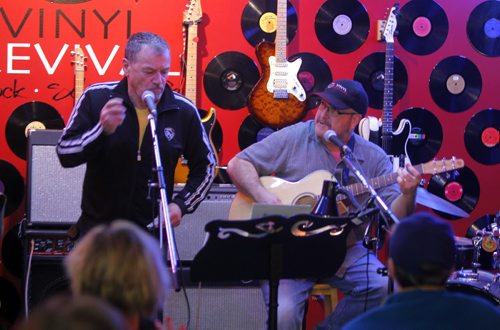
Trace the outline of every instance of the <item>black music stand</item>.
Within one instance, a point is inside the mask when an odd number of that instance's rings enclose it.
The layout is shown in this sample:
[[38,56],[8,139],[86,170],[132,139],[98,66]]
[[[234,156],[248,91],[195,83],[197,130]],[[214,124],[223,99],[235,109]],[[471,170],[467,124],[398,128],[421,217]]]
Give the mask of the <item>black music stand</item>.
[[327,218],[304,214],[287,218],[280,216],[269,216],[258,219],[238,221],[215,220],[206,224],[205,230],[209,233],[205,244],[195,257],[191,269],[191,278],[193,282],[204,281],[250,280],[269,280],[270,287],[268,313],[268,329],[277,329],[278,286],[280,279],[317,278],[333,276],[344,260],[346,251],[346,237],[352,226],[361,224],[362,220],[357,217],[339,217]]

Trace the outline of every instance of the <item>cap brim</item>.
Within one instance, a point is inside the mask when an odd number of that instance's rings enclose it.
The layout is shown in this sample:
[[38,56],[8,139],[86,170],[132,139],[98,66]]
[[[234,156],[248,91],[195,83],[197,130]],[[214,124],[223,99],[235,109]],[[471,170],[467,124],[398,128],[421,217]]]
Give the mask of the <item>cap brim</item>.
[[351,107],[343,102],[339,99],[333,95],[321,92],[317,93],[313,93],[313,95],[315,95],[319,97],[323,100],[325,101],[335,109],[338,110],[350,109]]

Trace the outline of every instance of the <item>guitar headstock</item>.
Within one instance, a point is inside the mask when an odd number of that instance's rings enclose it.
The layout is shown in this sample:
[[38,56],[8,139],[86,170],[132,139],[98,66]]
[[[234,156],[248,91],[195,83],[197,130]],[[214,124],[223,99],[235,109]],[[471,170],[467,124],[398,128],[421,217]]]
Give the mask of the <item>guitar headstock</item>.
[[202,18],[202,13],[201,4],[199,0],[190,0],[188,5],[187,3],[187,8],[184,12],[183,17],[183,23],[187,25],[194,24],[196,24],[200,22]]
[[75,66],[74,69],[75,69],[75,73],[78,72],[83,72],[85,67],[85,57],[83,51],[80,47],[78,47],[73,51],[71,53],[74,57],[73,62]]
[[399,13],[399,5],[397,2],[390,10],[384,28],[384,30],[382,34],[384,38],[387,43],[393,43],[394,41],[394,35],[396,30],[397,24],[397,16]]
[[458,159],[454,157],[448,160],[445,159],[441,160],[433,160],[426,163],[422,164],[422,174],[431,174],[433,175],[445,172],[456,170],[464,167],[464,163],[463,159]]

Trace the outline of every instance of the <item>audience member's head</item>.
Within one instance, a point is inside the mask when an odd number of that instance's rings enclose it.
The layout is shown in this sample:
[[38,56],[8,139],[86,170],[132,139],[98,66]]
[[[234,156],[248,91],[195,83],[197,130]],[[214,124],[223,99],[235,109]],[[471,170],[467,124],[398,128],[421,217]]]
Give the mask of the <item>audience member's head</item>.
[[19,328],[22,330],[120,330],[127,329],[127,325],[124,315],[119,311],[106,302],[97,297],[85,296],[74,298],[68,295],[56,295],[38,305],[29,316],[28,320]]
[[71,284],[72,291],[76,295],[92,295],[100,297],[113,305],[129,317],[151,317],[162,307],[163,299],[169,282],[165,265],[159,245],[156,239],[137,226],[127,221],[119,220],[107,225],[100,225],[94,228],[78,242],[65,260],[65,265]]
[[435,217],[429,213],[424,212],[420,213],[416,213],[402,220],[396,227],[391,237],[389,245],[389,266],[391,273],[396,279],[401,288],[416,287],[444,287],[447,280],[454,267],[455,242],[453,232],[451,226],[446,222]]

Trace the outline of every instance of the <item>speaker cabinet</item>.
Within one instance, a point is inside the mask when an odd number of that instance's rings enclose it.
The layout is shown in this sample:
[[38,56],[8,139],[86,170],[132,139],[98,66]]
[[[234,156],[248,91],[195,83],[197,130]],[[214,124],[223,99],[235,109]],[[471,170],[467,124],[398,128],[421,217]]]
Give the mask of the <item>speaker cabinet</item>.
[[63,259],[73,247],[73,242],[70,241],[66,233],[68,229],[35,229],[27,228],[24,234],[24,248],[25,252],[24,263],[25,267],[24,278],[24,283],[25,295],[29,312],[36,306],[48,298],[58,293],[69,292],[69,281],[65,273],[63,265]]
[[86,166],[82,165],[74,168],[63,168],[60,164],[56,151],[56,145],[58,140],[62,133],[62,130],[31,130],[28,138],[27,179],[27,200],[26,202],[28,222],[37,225],[49,225],[72,224],[77,222],[81,212],[80,208],[83,180]]
[[263,295],[257,281],[224,283],[220,284],[204,283],[200,287],[195,283],[189,281],[189,269],[184,269],[183,278],[186,296],[183,290],[176,292],[172,290],[167,297],[163,314],[172,318],[177,330],[181,324],[187,324],[189,318],[190,329],[216,330],[225,329],[252,330],[266,328],[267,314]]
[[[174,232],[179,258],[182,261],[192,261],[197,253],[203,245],[207,233],[204,230],[206,224],[213,220],[222,220],[227,219],[229,208],[236,192],[234,185],[221,184],[221,185],[214,184],[204,200],[201,203],[194,213],[186,215],[182,218],[181,225],[174,228]],[[183,187],[177,184],[173,191],[179,191]]]

